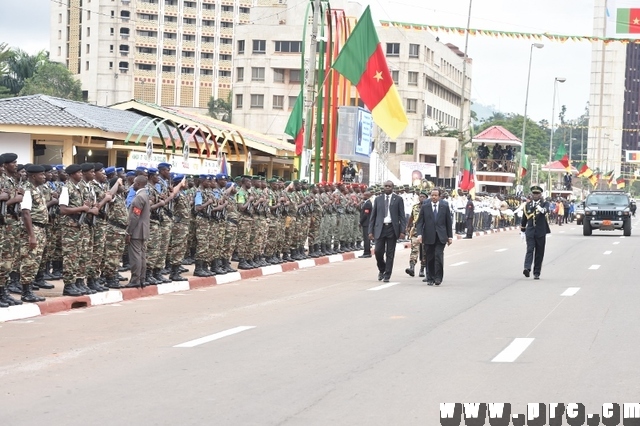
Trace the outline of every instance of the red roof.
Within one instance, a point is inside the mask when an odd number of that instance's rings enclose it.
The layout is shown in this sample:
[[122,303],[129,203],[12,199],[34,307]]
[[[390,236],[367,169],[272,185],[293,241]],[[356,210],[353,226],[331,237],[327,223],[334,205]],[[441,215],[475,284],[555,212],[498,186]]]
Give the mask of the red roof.
[[520,143],[520,139],[518,138],[505,128],[501,126],[491,126],[480,133],[473,138],[473,142],[480,143],[484,141],[498,143],[514,144],[518,145]]
[[[543,171],[558,172],[564,172],[566,173],[567,171],[563,164],[559,161],[554,161],[550,163],[547,163],[541,167],[542,172]],[[572,173],[576,173],[579,171],[573,166],[571,166],[571,171]],[[549,168],[549,164],[551,164],[551,167],[549,171]]]

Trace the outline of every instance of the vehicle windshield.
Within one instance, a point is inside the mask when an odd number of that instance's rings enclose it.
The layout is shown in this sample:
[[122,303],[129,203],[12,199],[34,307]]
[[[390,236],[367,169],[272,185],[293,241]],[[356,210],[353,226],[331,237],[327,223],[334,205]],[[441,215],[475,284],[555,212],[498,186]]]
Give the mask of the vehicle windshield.
[[587,206],[617,205],[628,205],[629,203],[628,199],[625,195],[621,194],[592,194],[587,198],[586,203]]

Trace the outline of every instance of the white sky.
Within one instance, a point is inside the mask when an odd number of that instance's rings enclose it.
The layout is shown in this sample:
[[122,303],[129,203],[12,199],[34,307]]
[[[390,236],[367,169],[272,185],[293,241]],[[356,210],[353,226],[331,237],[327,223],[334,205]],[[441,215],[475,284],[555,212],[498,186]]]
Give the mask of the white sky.
[[[558,87],[558,105],[567,105],[567,118],[575,118],[582,114],[589,97],[591,43],[568,41],[564,43],[543,40],[544,49],[534,49],[528,111],[528,116],[537,121],[551,118],[553,86],[555,77],[563,77],[568,80]],[[570,35],[592,35],[594,0],[472,0],[471,28],[540,33],[545,32]],[[530,45],[534,41],[491,38],[486,36],[471,36],[469,40],[469,56],[473,59],[472,98],[482,104],[493,105],[503,112],[523,113]],[[34,53],[39,50],[49,48],[49,10],[52,0],[0,0],[3,4],[0,16],[0,40]],[[441,25],[465,27],[470,0],[358,0],[364,4],[370,4],[376,19],[435,25]],[[440,41],[455,43],[462,51],[465,38],[439,32]]]

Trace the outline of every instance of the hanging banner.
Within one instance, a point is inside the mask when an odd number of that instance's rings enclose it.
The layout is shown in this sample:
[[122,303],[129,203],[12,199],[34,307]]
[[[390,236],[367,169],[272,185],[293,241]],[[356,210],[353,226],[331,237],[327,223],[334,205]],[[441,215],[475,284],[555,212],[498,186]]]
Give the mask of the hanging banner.
[[636,0],[608,0],[606,3],[606,37],[616,39],[636,39],[640,38],[640,3]]
[[162,154],[157,154],[151,153],[151,155],[146,151],[130,151],[129,155],[127,159],[127,170],[134,170],[138,167],[149,167],[156,168],[158,164],[167,161],[167,157]]
[[437,168],[435,163],[409,162],[401,161],[399,165],[400,167],[400,180],[402,184],[409,184],[415,186],[419,185],[422,179],[429,177],[437,177]]

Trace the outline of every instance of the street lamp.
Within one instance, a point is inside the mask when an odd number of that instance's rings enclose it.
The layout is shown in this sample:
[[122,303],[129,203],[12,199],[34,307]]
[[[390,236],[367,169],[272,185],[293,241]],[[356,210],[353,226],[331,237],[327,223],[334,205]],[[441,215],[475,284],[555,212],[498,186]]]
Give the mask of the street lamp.
[[554,80],[553,101],[552,106],[552,116],[551,125],[549,153],[548,172],[548,185],[549,197],[551,194],[551,171],[552,153],[554,130],[555,108],[555,102],[557,87],[558,83],[564,83],[566,80],[566,78],[560,77],[556,77]]
[[[520,160],[521,167],[523,167],[526,159],[525,152],[525,136],[526,132],[527,112],[528,101],[531,71],[532,57],[533,48],[535,47],[539,49],[543,48],[545,44],[539,43],[532,43],[530,49],[530,56],[529,61],[527,82],[526,91],[525,101],[524,114],[522,134],[521,143],[522,141],[521,152],[521,162]],[[520,181],[520,177],[518,177],[518,181]]]

